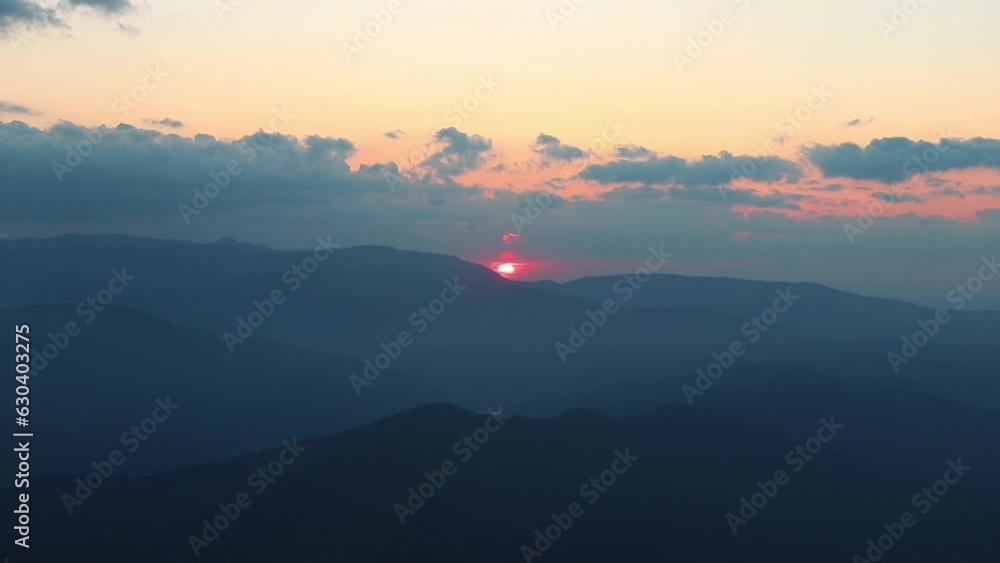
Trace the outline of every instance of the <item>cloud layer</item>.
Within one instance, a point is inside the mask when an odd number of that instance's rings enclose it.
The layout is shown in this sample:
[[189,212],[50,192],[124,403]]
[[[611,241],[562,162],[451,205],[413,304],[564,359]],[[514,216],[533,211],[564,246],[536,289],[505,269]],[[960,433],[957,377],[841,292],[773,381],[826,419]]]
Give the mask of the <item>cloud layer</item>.
[[826,146],[820,145],[805,149],[805,155],[828,177],[841,177],[865,180],[876,180],[888,183],[897,183],[921,173],[947,171],[980,167],[1000,169],[1000,139],[975,138],[965,140],[943,139],[937,143],[925,141],[916,141],[903,137],[893,137],[873,140],[865,148],[853,143]]

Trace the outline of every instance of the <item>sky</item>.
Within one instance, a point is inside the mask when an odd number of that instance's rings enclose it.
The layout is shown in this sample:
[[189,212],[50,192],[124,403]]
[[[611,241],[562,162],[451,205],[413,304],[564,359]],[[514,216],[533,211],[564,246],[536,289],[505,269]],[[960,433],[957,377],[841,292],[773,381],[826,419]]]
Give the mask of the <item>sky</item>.
[[[0,0],[0,232],[12,237],[111,232],[206,241],[228,237],[284,248],[309,247],[316,236],[332,235],[346,245],[378,244],[450,254],[485,264],[516,263],[518,280],[631,272],[660,244],[674,256],[674,273],[818,282],[866,294],[889,295],[941,306],[949,289],[973,276],[1000,238],[1000,37],[994,32],[1000,5],[984,0],[847,0],[821,3],[796,0],[630,0],[509,0],[503,4],[449,0],[299,1],[247,0]],[[1000,308],[1000,280],[973,305]]]

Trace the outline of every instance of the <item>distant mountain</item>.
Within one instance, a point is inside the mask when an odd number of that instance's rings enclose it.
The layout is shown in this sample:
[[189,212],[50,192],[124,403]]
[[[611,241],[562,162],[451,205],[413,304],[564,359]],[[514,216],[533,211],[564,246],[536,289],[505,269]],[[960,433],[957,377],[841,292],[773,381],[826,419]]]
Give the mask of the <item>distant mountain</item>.
[[[192,536],[200,539],[198,560],[231,562],[312,561],[382,562],[387,561],[467,562],[524,561],[523,546],[544,550],[530,561],[694,561],[845,562],[865,552],[905,511],[916,515],[916,525],[892,544],[891,559],[910,562],[985,561],[995,552],[992,532],[998,524],[994,476],[973,455],[956,452],[955,459],[941,458],[935,468],[907,470],[861,460],[842,446],[867,430],[858,421],[819,411],[781,436],[744,418],[685,406],[658,409],[655,413],[620,419],[580,410],[550,419],[511,418],[489,424],[490,416],[432,404],[324,439],[293,442],[301,451],[287,454],[292,443],[225,462],[145,478],[117,479],[105,484],[69,517],[58,495],[73,484],[71,478],[38,481],[34,532],[42,539],[32,551],[40,559],[108,562],[193,560]],[[970,467],[936,503],[913,499],[945,474],[959,460]],[[474,451],[456,443],[486,427],[494,428]],[[728,514],[736,516],[756,492],[758,507],[734,528]],[[820,445],[807,460],[794,450],[811,440]],[[274,464],[281,470],[266,483],[254,474]],[[551,531],[551,544],[537,538],[558,520],[568,529]],[[423,485],[426,498],[407,500],[429,477],[439,483]],[[242,494],[245,502],[234,521],[226,517]],[[410,501],[412,513],[400,508]]]
[[[44,437],[45,446],[32,453],[34,474],[91,471],[91,462],[105,460],[115,448],[126,454],[125,473],[178,467],[264,448],[292,433],[303,437],[323,435],[387,415],[434,395],[432,382],[418,382],[400,372],[385,375],[384,385],[373,387],[365,397],[357,396],[347,377],[360,365],[359,360],[305,351],[284,343],[266,342],[233,356],[215,343],[216,335],[181,328],[148,315],[117,306],[107,307],[89,323],[69,305],[0,308],[0,326],[11,327],[30,321],[32,346],[45,354],[33,364],[36,371],[30,375],[31,430]],[[153,418],[166,419],[143,427],[142,421]],[[75,322],[77,327],[66,333],[66,323]],[[160,406],[166,402],[178,408]]]
[[[112,301],[203,333],[205,344],[227,354],[231,344],[236,356],[280,342],[314,353],[355,358],[355,373],[377,359],[404,331],[410,342],[384,371],[419,374],[435,383],[432,399],[470,406],[502,402],[539,415],[614,400],[620,405],[648,405],[685,400],[680,385],[691,382],[736,342],[746,346],[746,354],[733,361],[732,371],[755,367],[808,371],[857,380],[903,377],[916,390],[986,408],[1000,408],[1000,359],[993,351],[1000,335],[1000,313],[958,313],[896,373],[889,360],[935,311],[904,303],[856,296],[816,285],[656,276],[627,295],[616,290],[617,278],[590,278],[567,284],[535,284],[510,281],[481,266],[452,257],[378,247],[331,248],[325,261],[312,261],[314,250],[282,251],[228,242],[208,244],[118,236],[67,236],[48,239],[8,240],[0,248],[0,269],[14,272],[0,298],[1,305],[80,303],[109,286],[117,270],[135,278]],[[222,337],[234,333],[278,290],[284,299],[250,337],[235,344]],[[754,325],[786,289],[796,296],[788,311],[768,317],[774,324],[759,330]],[[609,298],[617,308],[593,334],[581,339],[580,330]],[[443,293],[451,299],[449,284],[463,288],[450,305],[439,300]],[[642,387],[656,392],[633,396],[623,390]],[[364,387],[364,392],[386,384],[383,379]]]
[[[793,307],[778,319],[778,325],[813,334],[822,338],[843,341],[862,339],[897,339],[918,330],[917,322],[934,318],[935,309],[887,299],[860,296],[811,283],[763,282],[725,278],[691,277],[672,275],[652,275],[625,305],[632,308],[690,309],[722,313],[748,318],[761,312],[774,298],[777,291],[789,289],[800,298],[800,306]],[[951,311],[952,319],[935,339],[940,342],[970,344],[1000,341],[1000,312],[991,311],[963,312]],[[606,299],[620,277],[588,277],[561,284],[545,281],[541,287],[594,301]],[[942,294],[941,307],[949,307]]]

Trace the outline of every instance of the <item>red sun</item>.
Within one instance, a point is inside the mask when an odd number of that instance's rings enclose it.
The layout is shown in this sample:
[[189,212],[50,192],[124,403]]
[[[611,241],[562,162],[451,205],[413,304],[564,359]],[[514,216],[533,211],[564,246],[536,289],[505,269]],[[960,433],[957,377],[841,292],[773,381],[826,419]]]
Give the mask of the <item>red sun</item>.
[[496,271],[501,274],[508,275],[513,275],[516,271],[514,264],[508,263],[504,263],[497,266]]

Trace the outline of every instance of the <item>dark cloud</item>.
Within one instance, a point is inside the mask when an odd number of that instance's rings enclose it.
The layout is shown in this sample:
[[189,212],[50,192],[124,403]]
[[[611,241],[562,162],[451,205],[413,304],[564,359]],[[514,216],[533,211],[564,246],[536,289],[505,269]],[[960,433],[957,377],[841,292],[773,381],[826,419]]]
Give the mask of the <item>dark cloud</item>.
[[668,189],[672,200],[689,200],[764,208],[772,208],[794,210],[801,209],[795,202],[809,198],[806,196],[775,191],[769,194],[760,194],[757,190],[749,189],[736,189],[705,186],[675,186]]
[[667,193],[665,190],[658,189],[648,186],[644,186],[636,188],[630,188],[626,186],[621,186],[601,194],[602,199],[620,199],[630,201],[660,199],[666,197]]
[[305,138],[305,144],[308,149],[307,154],[313,159],[322,159],[332,156],[334,160],[341,162],[356,153],[357,147],[349,140],[343,138],[323,137],[314,135]]
[[533,150],[547,158],[554,160],[567,162],[587,157],[587,153],[578,147],[564,144],[556,137],[542,133],[540,133],[536,139]]
[[655,152],[645,147],[637,145],[623,145],[616,147],[616,153],[619,158],[626,159],[648,158],[656,156]]
[[435,171],[440,178],[450,178],[481,167],[485,162],[485,156],[492,147],[492,141],[480,136],[463,133],[454,127],[438,130],[434,137],[434,141],[441,147],[420,164]]
[[967,195],[963,192],[954,188],[949,187],[938,190],[934,194],[945,197],[955,197],[961,199],[965,199]]
[[[24,106],[8,102],[0,101],[0,113],[30,115],[35,115],[34,111]],[[0,0],[1,4],[4,0]]]
[[914,141],[904,137],[875,139],[865,147],[850,142],[837,145],[819,145],[805,149],[805,153],[809,160],[819,168],[826,177],[843,177],[881,181],[887,183],[897,183],[918,174],[981,167],[1000,169],[1000,140],[985,138],[959,139],[943,139],[938,143],[923,141]]
[[891,203],[896,202],[902,203],[909,202],[920,202],[924,201],[923,198],[913,194],[897,194],[889,192],[874,192],[871,197],[882,201]]
[[[0,123],[0,169],[5,171],[4,188],[0,194],[0,218],[81,221],[100,221],[129,216],[136,219],[177,216],[180,203],[191,204],[195,190],[202,190],[217,177],[229,177],[229,187],[212,199],[210,211],[222,211],[261,205],[293,205],[326,200],[332,190],[387,190],[384,180],[352,173],[345,159],[357,149],[348,140],[314,136],[302,140],[263,131],[231,141],[220,141],[206,134],[188,138],[124,124],[114,127],[85,128],[65,121],[43,131],[20,122]],[[226,172],[238,166],[239,173]]]
[[64,25],[62,21],[53,10],[42,7],[28,0],[0,0],[0,31],[4,31],[17,24],[29,24],[35,26],[59,26]]
[[869,124],[875,120],[874,116],[865,119],[861,118],[856,118],[849,121],[845,124],[848,127],[857,127]]
[[147,119],[145,122],[151,125],[156,125],[171,128],[181,128],[185,125],[183,122],[169,118],[162,118],[164,119],[157,120]]
[[93,8],[108,14],[123,13],[133,8],[128,0],[67,0],[70,5],[76,7],[88,7]]
[[741,179],[770,183],[798,179],[800,175],[799,167],[793,162],[771,156],[758,157],[734,155],[728,152],[722,152],[717,155],[707,155],[696,161],[689,161],[675,156],[653,157],[643,161],[620,160],[605,164],[588,166],[579,175],[583,179],[605,184],[617,183],[678,184],[689,186],[704,186],[726,184],[734,180]]
[[405,133],[404,131],[396,129],[398,130],[387,131],[389,132],[384,133],[384,137],[391,139],[396,140],[402,137]]
[[360,165],[358,172],[360,174],[372,174],[381,176],[390,175],[397,177],[400,177],[400,171],[398,165],[394,162],[387,162],[389,163],[364,164]]
[[[107,16],[125,13],[133,8],[129,0],[64,0],[58,5],[59,11],[42,6],[35,2],[28,0],[0,0],[0,32],[8,30],[15,25],[21,24],[35,28],[54,27],[67,27],[59,13],[78,8],[91,8],[103,15]],[[135,32],[135,28],[119,22],[119,27],[125,31]]]

